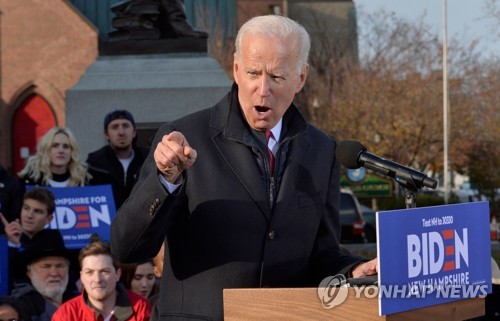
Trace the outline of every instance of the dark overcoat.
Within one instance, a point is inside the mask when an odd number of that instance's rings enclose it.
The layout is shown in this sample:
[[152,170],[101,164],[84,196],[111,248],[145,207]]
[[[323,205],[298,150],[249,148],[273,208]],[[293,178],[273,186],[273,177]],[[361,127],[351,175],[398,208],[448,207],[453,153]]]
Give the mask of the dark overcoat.
[[[339,218],[339,165],[335,156],[336,142],[319,130],[308,124],[292,104],[283,117],[283,126],[277,158],[277,173],[273,179],[269,174],[266,151],[246,123],[237,99],[237,85],[215,106],[162,126],[159,130],[132,194],[120,209],[111,226],[111,245],[113,254],[121,261],[132,262],[155,256],[163,241],[167,241],[159,305],[160,320],[223,320],[222,290],[226,288],[271,287],[316,287],[324,277],[344,272],[362,258],[345,255],[339,248],[340,231]],[[174,130],[180,131],[197,153],[196,163],[185,172],[183,185],[171,195],[160,182],[152,153],[162,137]]]

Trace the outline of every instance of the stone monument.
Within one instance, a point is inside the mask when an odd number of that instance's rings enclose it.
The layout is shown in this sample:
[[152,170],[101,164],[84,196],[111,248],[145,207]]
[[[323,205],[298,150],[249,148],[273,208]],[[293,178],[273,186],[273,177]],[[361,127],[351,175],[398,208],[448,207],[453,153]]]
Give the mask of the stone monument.
[[182,5],[179,0],[132,0],[116,4],[111,9],[116,15],[112,22],[117,30],[110,33],[108,41],[99,43],[100,54],[94,63],[90,65],[77,84],[66,92],[66,124],[75,134],[80,144],[82,158],[86,159],[88,153],[106,144],[103,134],[103,118],[112,109],[126,109],[133,113],[137,124],[139,144],[148,147],[156,131],[162,123],[211,106],[220,100],[230,90],[231,82],[216,60],[209,56],[206,49],[207,33],[193,29],[186,20]]

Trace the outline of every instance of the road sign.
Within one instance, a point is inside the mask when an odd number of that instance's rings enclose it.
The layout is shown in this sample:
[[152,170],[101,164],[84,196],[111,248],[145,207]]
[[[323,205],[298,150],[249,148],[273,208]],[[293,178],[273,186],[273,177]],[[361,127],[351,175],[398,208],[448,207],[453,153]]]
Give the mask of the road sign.
[[372,175],[367,175],[365,168],[361,168],[357,169],[347,169],[346,173],[341,176],[340,183],[341,187],[346,187],[353,191],[355,195],[359,198],[368,197],[370,198],[375,197],[388,197],[392,195],[392,180],[385,179]]

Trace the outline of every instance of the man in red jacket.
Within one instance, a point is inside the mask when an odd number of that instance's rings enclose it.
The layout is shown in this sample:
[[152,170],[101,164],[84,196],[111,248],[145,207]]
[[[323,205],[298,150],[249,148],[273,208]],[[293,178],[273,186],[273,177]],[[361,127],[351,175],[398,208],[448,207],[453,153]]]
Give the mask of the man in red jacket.
[[79,258],[81,268],[80,275],[82,284],[84,288],[81,295],[65,303],[57,310],[53,316],[52,321],[66,320],[99,321],[149,321],[151,310],[151,306],[147,300],[140,296],[130,291],[126,290],[124,286],[118,282],[122,271],[117,266],[117,262],[112,258],[108,244],[98,240],[92,240],[86,247],[81,250]]

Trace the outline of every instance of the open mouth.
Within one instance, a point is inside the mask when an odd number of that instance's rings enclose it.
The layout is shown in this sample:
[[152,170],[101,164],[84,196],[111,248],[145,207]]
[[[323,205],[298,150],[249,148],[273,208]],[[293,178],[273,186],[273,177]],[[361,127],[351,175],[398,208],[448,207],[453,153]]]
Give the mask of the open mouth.
[[270,110],[270,108],[263,106],[255,106],[256,109],[258,113],[264,113]]

